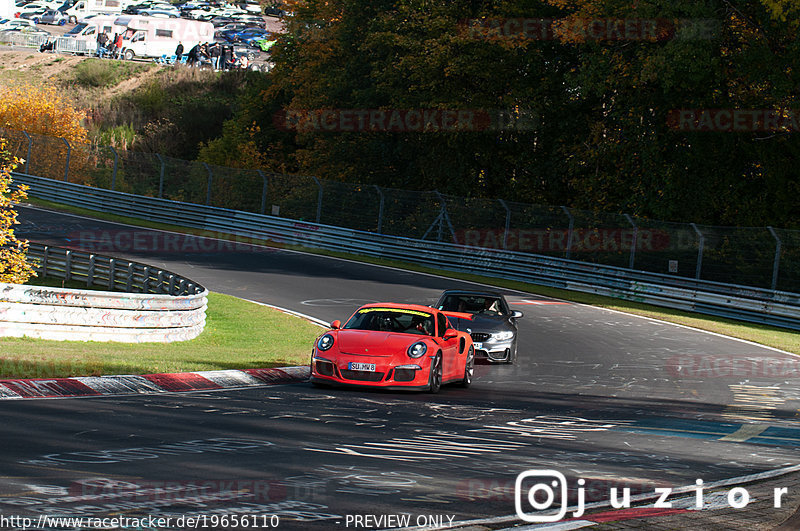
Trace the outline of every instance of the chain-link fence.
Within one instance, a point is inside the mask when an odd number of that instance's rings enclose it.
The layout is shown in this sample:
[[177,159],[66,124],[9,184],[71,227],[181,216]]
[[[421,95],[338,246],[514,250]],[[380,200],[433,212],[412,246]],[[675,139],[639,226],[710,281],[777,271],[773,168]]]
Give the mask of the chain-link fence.
[[0,130],[15,155],[25,160],[19,172],[135,194],[239,210],[395,236],[530,253],[678,276],[785,291],[800,292],[800,230],[722,227],[658,221],[626,215],[529,204],[510,201],[450,196],[433,191],[421,192],[321,180],[313,177],[222,167],[163,156],[91,145],[71,145],[67,140],[11,130]]

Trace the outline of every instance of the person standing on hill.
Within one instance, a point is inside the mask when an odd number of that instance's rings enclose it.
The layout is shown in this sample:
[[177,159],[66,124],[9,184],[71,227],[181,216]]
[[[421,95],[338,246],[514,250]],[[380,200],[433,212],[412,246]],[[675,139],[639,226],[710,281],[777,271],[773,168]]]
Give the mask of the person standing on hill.
[[215,42],[210,45],[208,49],[212,64],[212,68],[216,71],[219,70],[220,64],[221,49],[218,42]]
[[123,38],[122,34],[117,34],[115,38],[115,43],[114,41],[116,57],[118,60],[122,54]]
[[184,47],[181,40],[179,43],[176,48],[175,53],[176,57],[179,63],[183,55],[184,49]]

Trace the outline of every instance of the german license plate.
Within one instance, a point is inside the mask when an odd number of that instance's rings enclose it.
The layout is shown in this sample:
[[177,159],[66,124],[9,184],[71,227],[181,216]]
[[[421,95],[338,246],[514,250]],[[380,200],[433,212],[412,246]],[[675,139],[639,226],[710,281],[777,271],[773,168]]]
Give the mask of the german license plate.
[[474,342],[473,345],[475,349],[483,350],[483,346],[482,342]]
[[376,364],[367,363],[363,363],[349,362],[348,369],[354,371],[362,371],[375,372],[376,368]]

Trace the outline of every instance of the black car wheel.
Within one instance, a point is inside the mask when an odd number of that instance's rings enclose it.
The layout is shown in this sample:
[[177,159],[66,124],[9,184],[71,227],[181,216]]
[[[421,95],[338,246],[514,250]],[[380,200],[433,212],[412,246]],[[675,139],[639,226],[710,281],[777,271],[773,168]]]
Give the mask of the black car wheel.
[[465,365],[465,370],[464,377],[460,385],[465,388],[470,386],[473,380],[474,372],[474,347],[471,346],[469,350],[467,355],[467,359]]
[[431,364],[429,383],[429,391],[434,394],[440,391],[442,383],[442,374],[443,374],[441,354],[437,354]]

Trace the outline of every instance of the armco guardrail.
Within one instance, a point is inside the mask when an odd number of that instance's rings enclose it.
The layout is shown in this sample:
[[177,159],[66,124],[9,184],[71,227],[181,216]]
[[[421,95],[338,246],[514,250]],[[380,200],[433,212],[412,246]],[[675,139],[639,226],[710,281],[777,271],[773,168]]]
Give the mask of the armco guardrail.
[[189,280],[169,272],[146,265],[78,251],[32,243],[29,248],[29,257],[33,259],[39,275],[82,281],[89,286],[103,287],[109,291],[80,290],[0,283],[0,337],[30,337],[59,340],[137,342],[169,342],[193,339],[204,330],[207,301],[207,291]]
[[398,260],[447,270],[472,273],[610,296],[628,300],[800,330],[800,294],[698,280],[515,252],[479,248],[378,234],[290,220],[264,215],[123,193],[22,174],[14,174],[15,181],[28,185],[32,196],[67,204],[154,221],[316,248]]

